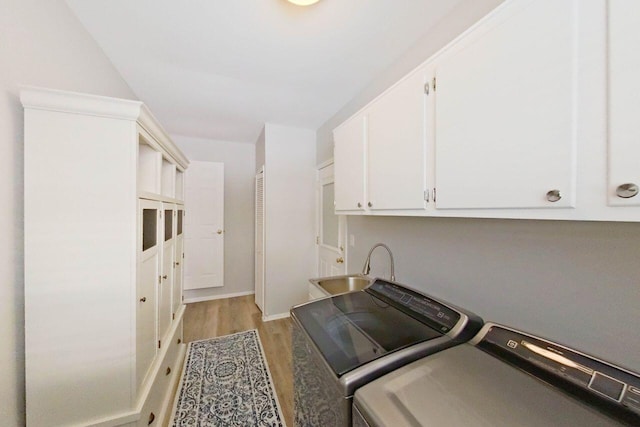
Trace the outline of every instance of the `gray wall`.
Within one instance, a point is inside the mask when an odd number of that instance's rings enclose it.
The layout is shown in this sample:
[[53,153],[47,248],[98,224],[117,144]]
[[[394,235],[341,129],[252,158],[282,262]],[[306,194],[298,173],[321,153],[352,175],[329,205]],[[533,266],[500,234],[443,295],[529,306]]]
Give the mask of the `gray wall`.
[[[610,223],[542,221],[349,216],[347,232],[355,237],[355,247],[348,247],[347,263],[350,272],[359,272],[369,249],[375,242],[384,242],[390,245],[396,257],[396,276],[398,281],[477,312],[487,320],[502,322],[573,346],[636,371],[640,369],[640,223]],[[333,156],[331,130],[499,4],[501,0],[463,0],[456,9],[401,58],[318,130],[317,164]],[[388,276],[388,263],[383,250],[378,249],[374,255],[372,274]]]
[[202,289],[185,291],[185,300],[192,298],[206,298],[254,291],[254,184],[255,146],[251,144],[209,140],[180,136],[173,136],[174,140],[190,160],[216,162],[224,163],[224,286],[219,288]]
[[[487,320],[500,322],[550,338],[619,364],[635,371],[640,370],[640,223],[614,223],[439,218],[375,217],[348,217],[349,234],[354,234],[356,246],[348,248],[349,272],[360,271],[370,247],[378,241],[389,245],[396,259],[395,272],[397,281],[469,309]],[[375,249],[371,275],[388,277],[388,259],[384,250]]]
[[[0,221],[0,229],[3,237],[0,241],[0,346],[0,364],[2,371],[0,378],[0,417],[2,426],[24,426],[24,327],[23,168],[23,110],[19,100],[19,85],[30,85],[134,99],[133,93],[97,45],[80,24],[62,0],[0,0],[0,127],[0,197],[4,203]],[[65,209],[63,205],[51,209]]]

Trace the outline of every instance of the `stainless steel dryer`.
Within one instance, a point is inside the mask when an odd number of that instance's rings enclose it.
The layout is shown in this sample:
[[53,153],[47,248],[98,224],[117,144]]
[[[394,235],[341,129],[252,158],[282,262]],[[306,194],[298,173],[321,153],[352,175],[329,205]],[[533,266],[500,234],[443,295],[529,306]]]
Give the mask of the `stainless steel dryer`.
[[397,368],[425,356],[471,339],[481,328],[482,320],[477,316],[396,283],[378,279],[363,291],[349,293],[314,301],[292,308],[291,315],[293,322],[293,354],[295,421],[296,426],[338,427],[351,425],[351,406],[353,393],[361,386]]
[[417,426],[432,427],[445,425],[449,427],[587,427],[640,426],[640,376],[555,343],[499,325],[487,323],[472,343],[454,347],[407,365],[359,389],[355,393],[353,427],[413,427]]

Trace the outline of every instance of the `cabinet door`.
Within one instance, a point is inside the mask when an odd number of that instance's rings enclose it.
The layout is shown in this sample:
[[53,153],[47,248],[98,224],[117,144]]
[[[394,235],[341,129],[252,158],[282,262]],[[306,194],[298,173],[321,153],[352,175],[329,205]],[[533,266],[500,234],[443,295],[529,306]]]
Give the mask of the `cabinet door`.
[[178,310],[182,302],[182,287],[183,271],[184,243],[183,233],[184,227],[184,207],[179,205],[175,213],[176,217],[175,226],[175,252],[173,285],[172,298],[172,317]]
[[160,219],[161,203],[141,199],[139,203],[138,216],[137,263],[137,289],[136,296],[137,300],[136,321],[136,357],[137,365],[136,369],[137,385],[141,385],[150,367],[157,350],[156,306],[157,300],[156,288],[160,275],[161,236],[160,227],[161,223]]
[[437,208],[538,208],[573,207],[575,198],[577,97],[576,90],[577,58],[577,0],[516,0],[506,4],[489,19],[477,27],[439,59],[437,64],[435,149]]
[[609,0],[609,11],[609,96],[609,166],[608,199],[610,205],[640,205],[640,195],[636,195],[640,180],[640,80],[637,75],[640,68],[640,51],[637,43],[640,38],[640,29],[638,25],[640,16],[640,3],[636,0]]
[[335,210],[340,211],[346,211],[363,210],[365,203],[365,127],[366,117],[362,114],[358,114],[334,130],[334,142],[335,204]]
[[427,97],[425,83],[429,81],[425,70],[419,70],[401,81],[375,101],[367,111],[368,119],[368,144],[368,193],[367,206],[372,210],[425,209],[426,169],[426,136],[425,132]]
[[158,291],[159,298],[158,303],[158,337],[161,341],[169,329],[172,318],[172,296],[174,276],[175,246],[175,237],[173,224],[175,219],[175,205],[163,203],[162,224],[163,228],[162,259],[161,278]]

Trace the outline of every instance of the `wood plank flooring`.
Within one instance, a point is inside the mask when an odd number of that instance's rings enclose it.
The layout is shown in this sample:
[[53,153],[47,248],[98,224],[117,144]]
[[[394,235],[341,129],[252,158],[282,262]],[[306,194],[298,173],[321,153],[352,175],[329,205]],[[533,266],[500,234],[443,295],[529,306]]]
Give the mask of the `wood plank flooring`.
[[257,329],[263,346],[278,398],[287,426],[293,426],[293,388],[291,354],[291,322],[290,318],[265,322],[261,321],[261,313],[255,304],[253,295],[188,304],[184,316],[184,339],[186,343],[198,340],[231,334],[252,329]]

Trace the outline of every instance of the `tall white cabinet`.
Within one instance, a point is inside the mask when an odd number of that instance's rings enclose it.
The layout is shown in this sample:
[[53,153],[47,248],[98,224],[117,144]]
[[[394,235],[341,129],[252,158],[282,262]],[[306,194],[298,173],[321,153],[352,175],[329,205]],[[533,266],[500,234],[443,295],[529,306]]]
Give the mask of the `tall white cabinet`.
[[188,162],[145,106],[140,102],[28,87],[22,91],[21,98],[25,111],[24,169],[25,251],[25,345],[27,422],[31,426],[73,425],[128,426],[158,426],[166,422],[171,395],[177,382],[185,350],[182,340],[182,254],[183,174]]

